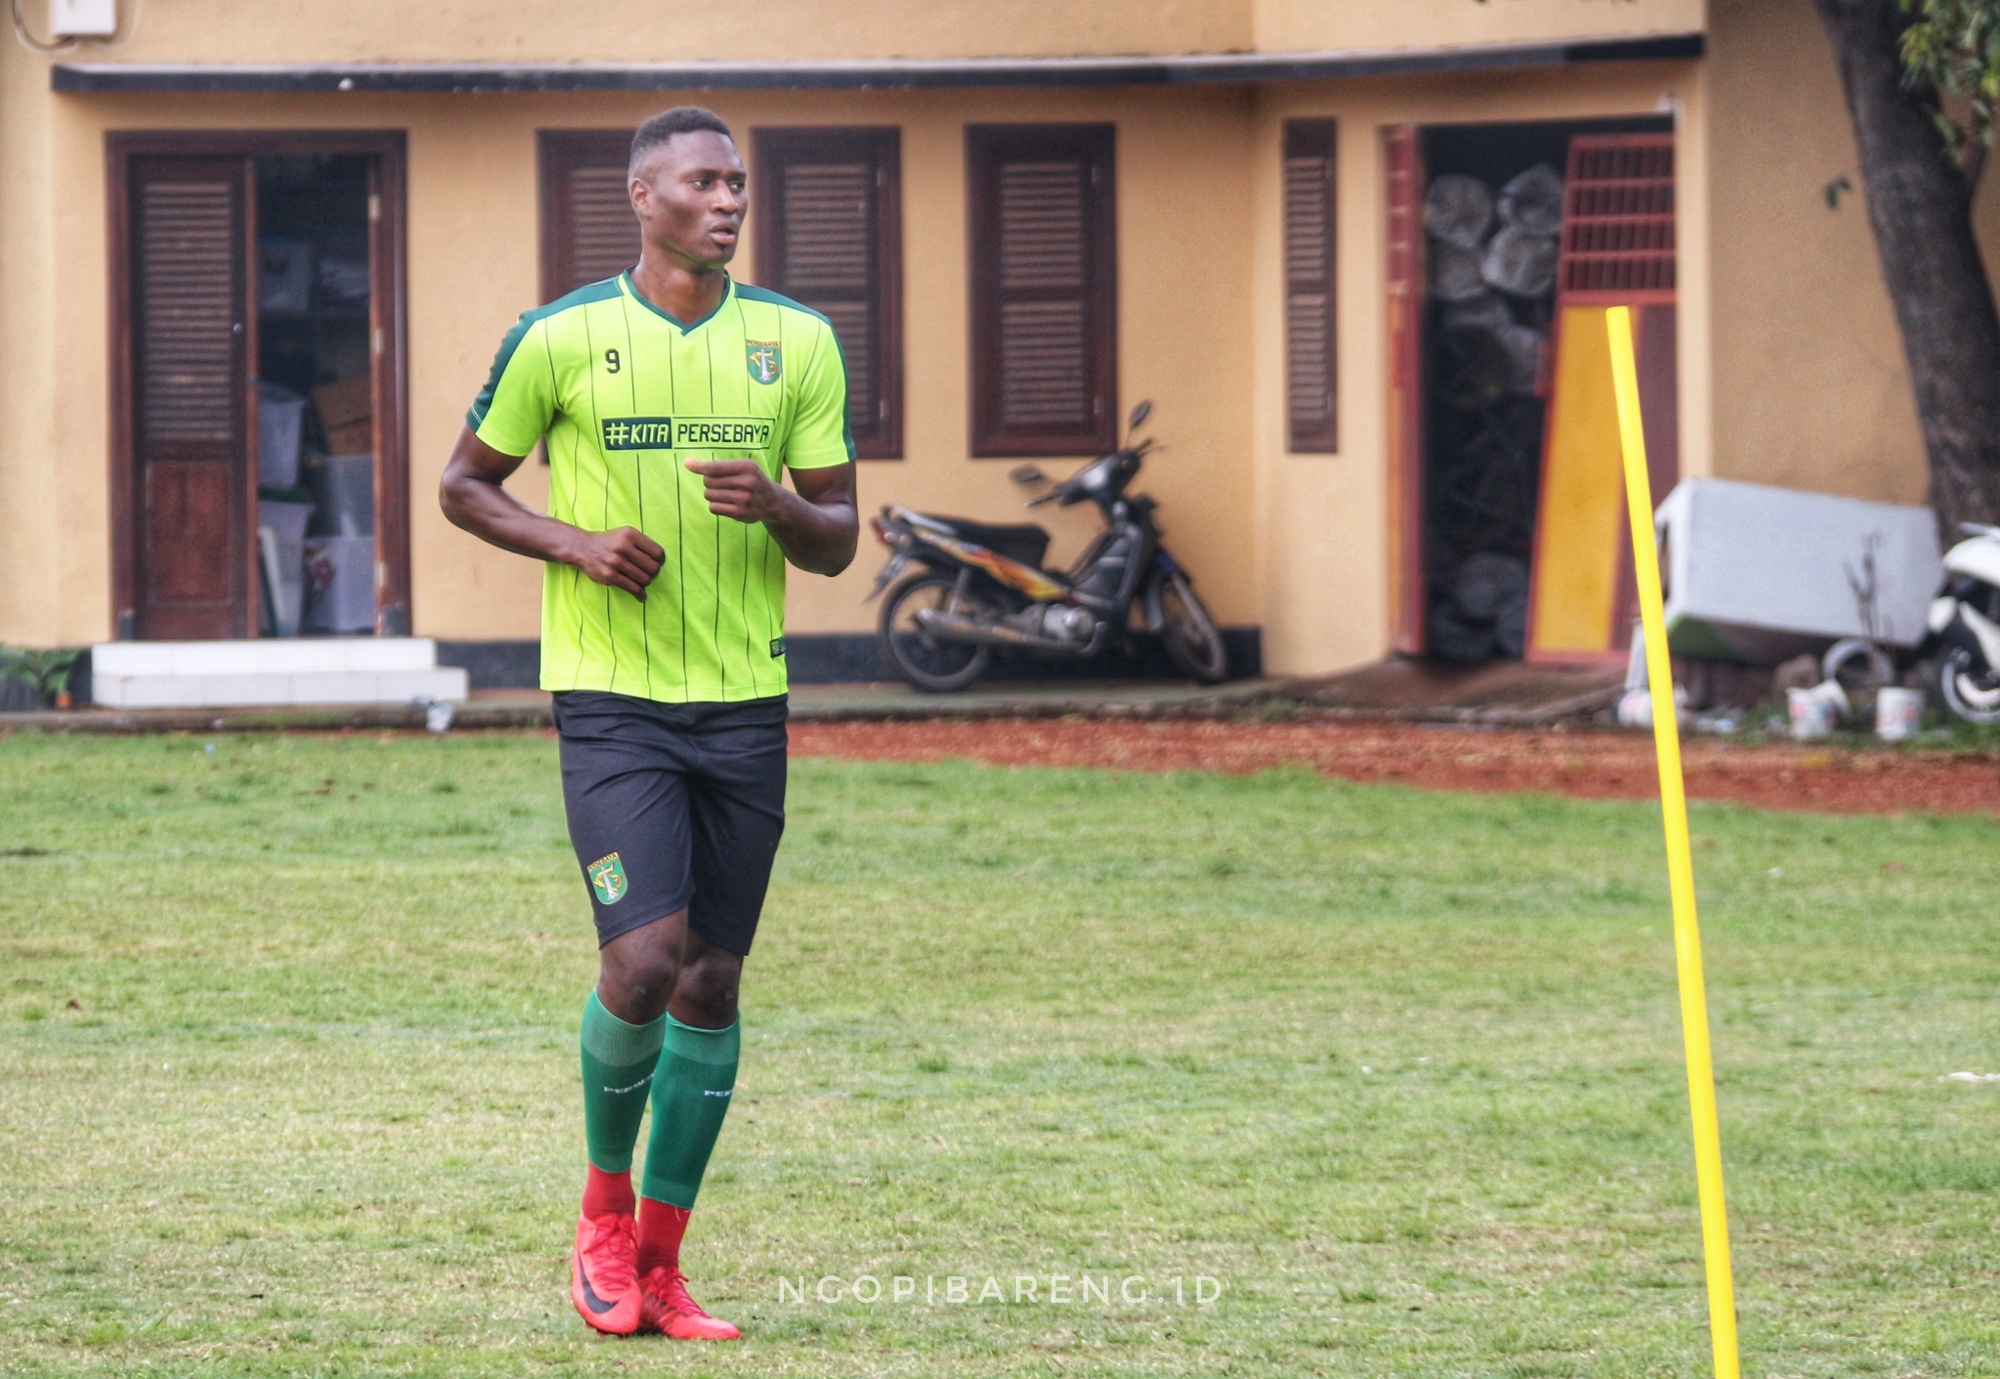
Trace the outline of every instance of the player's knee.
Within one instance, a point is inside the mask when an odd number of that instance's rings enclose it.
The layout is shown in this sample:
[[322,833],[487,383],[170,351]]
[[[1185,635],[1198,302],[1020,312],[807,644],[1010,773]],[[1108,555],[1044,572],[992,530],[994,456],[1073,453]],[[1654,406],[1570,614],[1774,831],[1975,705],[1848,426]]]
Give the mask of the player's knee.
[[736,955],[715,951],[694,960],[680,972],[675,991],[675,1006],[687,1013],[688,1022],[704,1028],[721,1028],[733,1023],[737,1014],[737,996],[742,961]]
[[600,976],[600,998],[612,1013],[631,1023],[649,1023],[663,1012],[676,987],[679,976],[678,964],[670,952],[643,952],[616,954],[605,953]]

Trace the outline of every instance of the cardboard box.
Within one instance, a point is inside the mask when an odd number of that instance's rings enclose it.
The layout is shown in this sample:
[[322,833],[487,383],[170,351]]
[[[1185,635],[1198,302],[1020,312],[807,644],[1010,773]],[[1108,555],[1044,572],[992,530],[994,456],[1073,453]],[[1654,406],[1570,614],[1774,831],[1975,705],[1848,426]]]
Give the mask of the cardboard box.
[[313,400],[323,424],[330,427],[368,418],[372,415],[372,383],[370,377],[364,373],[323,385],[313,390]]
[[330,452],[337,454],[367,451],[373,448],[372,421],[372,385],[368,374],[360,374],[324,385],[313,391],[313,402]]

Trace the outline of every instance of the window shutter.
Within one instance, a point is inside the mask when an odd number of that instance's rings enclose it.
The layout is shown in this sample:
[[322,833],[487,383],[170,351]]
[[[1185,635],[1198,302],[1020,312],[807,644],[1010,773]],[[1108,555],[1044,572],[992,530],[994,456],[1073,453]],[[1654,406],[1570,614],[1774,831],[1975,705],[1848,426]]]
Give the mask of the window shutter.
[[1580,136],[1571,139],[1558,278],[1560,297],[1564,304],[1636,304],[1674,301],[1675,257],[1673,135],[1663,134]]
[[537,139],[541,196],[542,300],[551,301],[589,283],[612,277],[634,266],[639,258],[640,236],[636,217],[631,209],[626,174],[631,135],[623,129],[594,131],[541,131]]
[[844,353],[848,385],[848,421],[860,458],[900,458],[902,448],[900,198],[899,130],[827,127],[823,129],[759,129],[754,134],[755,215],[758,282],[825,315],[832,323]]
[[1331,120],[1287,121],[1284,130],[1283,194],[1286,336],[1286,397],[1289,449],[1295,452],[1330,453],[1337,451],[1336,402],[1335,250],[1336,236],[1335,205],[1336,125]]
[[250,549],[247,512],[255,478],[247,440],[246,238],[247,164],[242,158],[134,158],[128,184],[133,411],[131,423],[136,565],[136,635],[143,637],[231,638],[250,633]]
[[972,245],[973,454],[979,456],[1097,454],[1116,445],[1115,274],[1112,126],[969,126],[968,151]]

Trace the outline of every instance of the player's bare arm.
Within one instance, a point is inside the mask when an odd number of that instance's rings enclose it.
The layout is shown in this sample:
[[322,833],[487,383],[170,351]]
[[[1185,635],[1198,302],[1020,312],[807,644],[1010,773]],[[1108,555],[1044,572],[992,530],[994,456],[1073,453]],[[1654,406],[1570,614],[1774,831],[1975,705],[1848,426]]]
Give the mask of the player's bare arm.
[[763,523],[791,564],[809,572],[830,576],[840,574],[852,561],[857,549],[859,525],[854,464],[790,471],[795,492],[770,479],[754,460],[688,461],[688,469],[703,476],[710,512],[746,523]]
[[548,561],[571,565],[599,584],[623,590],[640,600],[662,566],[666,554],[658,543],[629,525],[602,532],[587,531],[534,511],[505,490],[504,484],[525,458],[506,455],[479,440],[469,427],[462,427],[440,483],[440,505],[451,522],[503,550]]

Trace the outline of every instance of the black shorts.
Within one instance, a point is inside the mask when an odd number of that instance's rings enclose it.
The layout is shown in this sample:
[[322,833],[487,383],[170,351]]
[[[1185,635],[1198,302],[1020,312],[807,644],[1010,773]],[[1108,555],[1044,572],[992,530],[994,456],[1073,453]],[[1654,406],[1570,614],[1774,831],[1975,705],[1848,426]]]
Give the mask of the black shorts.
[[787,759],[787,698],[780,696],[733,703],[670,704],[605,692],[569,691],[552,696],[569,832],[590,893],[600,945],[686,907],[693,932],[734,953],[748,955],[758,922],[783,825]]

